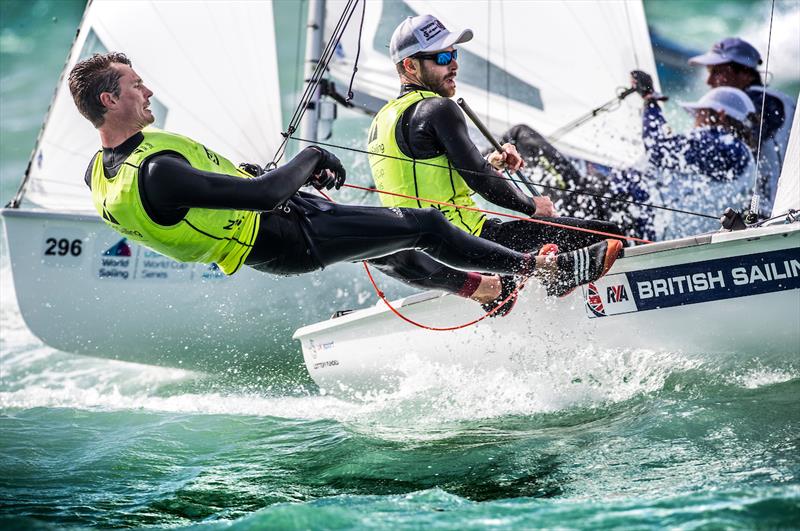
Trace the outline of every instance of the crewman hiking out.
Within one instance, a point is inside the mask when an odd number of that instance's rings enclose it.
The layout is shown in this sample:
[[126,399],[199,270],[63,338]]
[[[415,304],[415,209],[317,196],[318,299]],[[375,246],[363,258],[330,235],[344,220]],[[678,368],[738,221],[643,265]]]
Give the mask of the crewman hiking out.
[[[523,252],[533,252],[548,243],[554,243],[564,252],[604,241],[605,236],[521,220],[504,222],[471,209],[477,207],[471,196],[476,193],[495,205],[548,221],[613,234],[620,234],[619,229],[612,223],[554,216],[553,202],[546,196],[527,196],[496,171],[506,168],[514,172],[524,164],[513,145],[508,144],[484,159],[469,137],[466,123],[460,108],[450,98],[455,95],[458,66],[458,51],[454,45],[469,41],[474,36],[470,29],[452,33],[436,18],[428,14],[406,18],[394,31],[389,46],[390,58],[395,64],[401,85],[400,97],[386,104],[374,118],[369,132],[368,147],[371,170],[377,188],[387,193],[381,194],[381,202],[388,207],[422,208],[431,207],[440,210],[453,225],[466,232]],[[469,287],[469,281],[465,273],[452,271],[426,258],[415,260],[403,252],[378,261],[390,275],[393,270],[413,271],[415,277],[428,277],[430,286],[444,289],[460,282]],[[513,279],[505,278],[503,291],[493,303],[504,301],[513,288]]]

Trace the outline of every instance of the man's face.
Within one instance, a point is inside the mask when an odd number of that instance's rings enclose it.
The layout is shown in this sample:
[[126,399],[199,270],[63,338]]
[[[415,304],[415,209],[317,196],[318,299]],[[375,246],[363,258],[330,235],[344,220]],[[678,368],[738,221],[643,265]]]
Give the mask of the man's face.
[[112,65],[121,75],[119,82],[120,91],[119,96],[115,98],[116,103],[113,109],[109,109],[109,113],[113,113],[115,119],[120,123],[136,127],[141,129],[153,123],[155,119],[149,107],[150,103],[149,99],[154,93],[144,85],[142,80],[129,65],[121,64]]
[[[435,60],[425,59],[418,59],[419,67],[419,75],[422,85],[443,97],[452,97],[456,91],[456,84],[455,79],[458,68],[457,60],[453,59],[451,63],[447,65],[438,65]],[[441,51],[453,51],[455,47],[451,47]]]
[[749,86],[751,81],[750,76],[734,68],[731,63],[722,63],[724,64],[712,65],[707,66],[708,76],[706,83],[712,88],[724,86],[738,88],[743,90]]

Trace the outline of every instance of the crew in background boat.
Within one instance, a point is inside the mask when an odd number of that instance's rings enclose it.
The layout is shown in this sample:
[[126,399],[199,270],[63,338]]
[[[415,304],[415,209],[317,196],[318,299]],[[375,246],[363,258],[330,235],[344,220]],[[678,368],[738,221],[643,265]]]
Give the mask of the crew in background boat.
[[[777,184],[784,160],[796,104],[794,99],[783,93],[765,86],[757,67],[763,63],[761,55],[751,44],[738,37],[729,37],[714,44],[709,52],[689,59],[689,64],[706,66],[708,73],[707,83],[711,88],[724,87],[732,87],[742,90],[749,96],[757,113],[761,114],[761,137],[758,170],[759,175],[758,188],[760,199],[759,209],[761,214],[766,216],[770,214],[777,189]],[[757,142],[759,133],[757,126],[753,133]],[[753,149],[755,155],[758,146]]]
[[[610,201],[582,194],[559,194],[558,205],[566,211],[605,217],[618,224],[627,234],[651,240],[659,240],[686,236],[719,229],[718,218],[728,206],[740,210],[748,206],[754,173],[753,150],[755,145],[754,126],[757,117],[752,103],[743,91],[729,87],[712,89],[697,102],[681,104],[694,115],[694,128],[686,134],[674,134],[666,123],[659,102],[667,99],[653,91],[652,77],[641,71],[633,71],[631,84],[643,98],[642,133],[645,155],[636,165],[626,168],[606,168],[587,164],[589,171],[582,173],[538,132],[523,124],[512,127],[504,136],[505,140],[513,142],[524,159],[549,165],[554,171],[547,175],[548,184],[574,190],[587,191],[601,196],[625,199],[632,202]],[[648,203],[701,214],[707,217],[649,207]]]
[[75,65],[69,75],[69,87],[77,108],[97,129],[103,148],[94,155],[85,175],[96,209],[108,225],[126,237],[157,252],[183,262],[216,263],[225,274],[232,275],[244,265],[272,274],[298,274],[320,269],[337,262],[378,258],[400,250],[417,249],[453,267],[511,275],[530,275],[536,270],[553,294],[560,295],[601,276],[611,267],[621,248],[617,240],[603,241],[577,253],[564,253],[552,258],[518,252],[460,231],[435,210],[366,207],[338,204],[298,190],[305,185],[328,189],[342,186],[346,173],[336,155],[314,146],[305,149],[290,162],[272,171],[249,174],[209,148],[187,137],[146,127],[155,121],[149,102],[154,93],[146,87],[124,54],[114,52],[95,55]]
[[[370,165],[377,189],[407,197],[379,194],[383,205],[390,207],[424,208],[431,207],[440,210],[453,225],[466,232],[523,252],[532,252],[547,243],[555,243],[562,250],[576,249],[602,241],[602,236],[523,221],[500,222],[470,208],[477,207],[471,196],[476,192],[490,202],[510,210],[560,223],[620,235],[619,229],[611,223],[568,218],[554,218],[555,212],[550,197],[530,197],[523,193],[497,171],[506,168],[516,172],[524,163],[512,144],[505,145],[502,153],[496,152],[485,159],[470,139],[462,111],[450,98],[455,94],[459,52],[453,46],[473,39],[472,29],[452,33],[433,15],[407,17],[394,31],[389,46],[390,55],[400,79],[401,91],[398,98],[387,103],[374,118],[369,132],[368,145]],[[447,289],[453,278],[463,274],[445,269],[440,264],[399,253],[384,260],[384,264],[393,268],[414,272],[415,277],[428,277],[433,286]],[[503,278],[503,291],[492,304],[502,301],[514,288],[513,278]],[[464,277],[464,285],[469,286],[469,279]]]
[[632,83],[644,100],[642,119],[642,137],[646,152],[646,165],[639,176],[635,168],[619,172],[612,180],[612,193],[642,196],[641,186],[654,202],[679,209],[712,215],[711,219],[694,216],[682,216],[678,219],[673,211],[659,210],[653,213],[654,227],[662,227],[663,238],[687,236],[720,228],[716,218],[728,207],[743,209],[748,205],[754,174],[754,160],[751,150],[754,144],[752,129],[756,116],[752,102],[743,91],[730,87],[718,87],[709,91],[696,102],[679,104],[694,117],[694,128],[686,134],[674,134],[663,115],[659,102],[666,99],[653,91],[650,75],[640,71],[633,71]]

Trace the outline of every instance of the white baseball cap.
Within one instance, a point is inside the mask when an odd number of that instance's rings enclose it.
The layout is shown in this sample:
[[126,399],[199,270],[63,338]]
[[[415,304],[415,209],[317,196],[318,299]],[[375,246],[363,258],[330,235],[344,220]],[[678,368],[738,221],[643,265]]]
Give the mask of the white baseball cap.
[[420,52],[431,52],[440,51],[459,43],[467,42],[473,38],[473,33],[471,29],[465,29],[460,32],[450,32],[441,21],[431,15],[420,15],[412,17],[408,17],[397,27],[392,35],[389,47],[390,57],[394,63],[399,63],[404,59]]
[[712,109],[716,111],[723,111],[729,116],[741,122],[746,125],[750,123],[748,117],[750,113],[755,113],[756,109],[749,96],[741,90],[731,87],[717,87],[709,91],[696,102],[680,102],[681,107],[693,114],[700,109]]

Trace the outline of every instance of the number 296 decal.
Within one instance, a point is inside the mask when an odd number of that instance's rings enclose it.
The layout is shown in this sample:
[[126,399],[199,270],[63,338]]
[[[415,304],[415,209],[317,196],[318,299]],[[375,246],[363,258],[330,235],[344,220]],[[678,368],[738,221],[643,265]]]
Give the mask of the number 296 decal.
[[45,239],[44,254],[46,256],[72,256],[76,257],[81,255],[83,242],[82,239],[56,238],[54,237],[49,237]]

